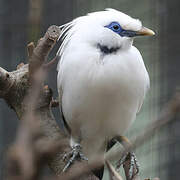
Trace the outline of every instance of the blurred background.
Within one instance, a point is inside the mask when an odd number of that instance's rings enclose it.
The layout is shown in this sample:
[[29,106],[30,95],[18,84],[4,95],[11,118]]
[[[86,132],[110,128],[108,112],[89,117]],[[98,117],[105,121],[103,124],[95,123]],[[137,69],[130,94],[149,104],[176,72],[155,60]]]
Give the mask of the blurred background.
[[[77,16],[84,15],[89,12],[101,10],[108,8],[114,8],[141,20],[145,26],[153,29],[156,33],[155,37],[136,38],[135,45],[141,52],[147,68],[149,72],[151,81],[151,88],[147,96],[142,109],[131,129],[127,133],[127,137],[132,137],[144,130],[153,119],[154,121],[159,114],[163,106],[173,94],[179,85],[180,67],[180,52],[179,48],[180,30],[180,23],[177,21],[180,16],[180,1],[176,0],[171,1],[165,0],[135,0],[68,0],[18,0],[14,1],[10,0],[0,0],[0,66],[9,71],[14,70],[18,64],[22,62],[26,63],[27,58],[26,47],[27,43],[32,41],[36,42],[42,36],[49,26],[53,24],[57,25],[61,25],[70,21]],[[178,172],[180,167],[180,123],[176,120],[167,127],[156,132],[154,136],[141,147],[137,149],[136,154],[140,162],[141,168],[141,178],[159,177],[163,180],[173,179],[174,180],[179,180],[179,176]],[[4,101],[0,99],[0,179],[3,179],[3,158],[9,144],[13,142],[18,124],[16,114],[6,105]],[[57,73],[55,67],[49,74],[47,82],[54,91],[54,97],[57,97],[56,82],[56,77]],[[54,57],[59,45],[58,43],[50,55],[50,58]],[[57,120],[59,123],[59,114],[58,109],[53,111]]]

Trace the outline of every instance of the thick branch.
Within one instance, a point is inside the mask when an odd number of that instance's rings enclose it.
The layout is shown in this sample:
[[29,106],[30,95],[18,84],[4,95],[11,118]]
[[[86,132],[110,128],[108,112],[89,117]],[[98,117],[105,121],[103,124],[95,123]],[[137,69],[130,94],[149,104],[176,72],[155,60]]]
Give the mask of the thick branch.
[[[20,179],[18,172],[20,169],[21,180],[28,179],[30,180],[38,176],[37,169],[35,168],[40,168],[39,163],[44,159],[46,163],[48,162],[51,168],[56,174],[60,174],[65,165],[65,163],[62,158],[65,153],[71,150],[68,138],[64,131],[59,128],[51,111],[52,101],[52,90],[48,86],[44,86],[44,79],[46,74],[42,66],[60,34],[60,29],[56,26],[51,26],[46,33],[43,38],[41,38],[35,48],[32,43],[28,45],[29,61],[29,65],[21,64],[16,71],[8,72],[1,68],[0,71],[0,97],[4,99],[17,114],[21,122],[14,145],[10,148],[8,156],[8,164],[12,165],[15,169],[17,179]],[[94,175],[90,173],[90,175],[86,175],[83,179],[95,179]],[[15,179],[11,166],[8,168],[12,173],[10,177]],[[43,142],[44,146],[42,145],[41,136],[44,140]],[[64,146],[61,144],[55,142],[63,142]],[[80,167],[78,163],[77,168]],[[44,148],[45,146],[49,148]],[[50,151],[51,148],[53,152]]]

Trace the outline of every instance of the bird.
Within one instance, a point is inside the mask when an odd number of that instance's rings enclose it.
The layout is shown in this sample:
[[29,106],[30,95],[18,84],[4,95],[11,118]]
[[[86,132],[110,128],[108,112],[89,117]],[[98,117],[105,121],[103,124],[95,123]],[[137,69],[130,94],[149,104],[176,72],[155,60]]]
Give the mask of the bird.
[[[155,34],[153,31],[143,26],[141,21],[115,9],[108,8],[104,10],[96,12],[92,12],[86,15],[77,18],[68,23],[60,26],[61,34],[59,38],[61,42],[57,55],[59,61],[57,67],[58,74],[57,77],[57,85],[61,110],[65,126],[70,134],[70,145],[75,158],[77,150],[82,159],[86,159],[90,162],[100,155],[105,154],[108,142],[115,137],[121,137],[130,128],[142,106],[145,96],[150,86],[150,80],[142,57],[139,51],[133,44],[134,38],[138,36],[151,36]],[[73,159],[70,160],[69,166]]]

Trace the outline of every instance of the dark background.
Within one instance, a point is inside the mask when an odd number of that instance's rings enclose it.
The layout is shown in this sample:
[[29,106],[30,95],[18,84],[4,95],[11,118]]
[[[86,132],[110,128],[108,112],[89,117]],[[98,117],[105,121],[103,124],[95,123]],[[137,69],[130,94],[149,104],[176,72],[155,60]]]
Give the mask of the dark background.
[[[38,40],[51,24],[61,25],[72,20],[73,18],[93,11],[102,10],[109,7],[122,11],[132,16],[141,19],[144,25],[156,31],[156,37],[140,38],[135,41],[135,45],[141,52],[150,75],[151,81],[151,88],[145,102],[141,112],[134,124],[127,134],[127,136],[132,136],[138,132],[143,130],[151,120],[155,119],[158,115],[163,106],[172,95],[179,85],[180,67],[180,52],[179,48],[180,32],[180,1],[176,0],[171,1],[165,0],[151,0],[147,1],[141,0],[56,0],[47,1],[49,0],[0,0],[0,66],[10,71],[14,70],[18,64],[22,62],[26,63],[27,56],[26,49],[27,43]],[[180,124],[177,116],[177,120],[167,127],[156,133],[156,136],[152,138],[147,143],[137,150],[137,155],[140,160],[142,177],[149,177],[158,176],[164,180],[168,179],[179,180],[179,175],[178,171],[180,167],[180,141],[179,143],[180,134],[179,130]],[[13,142],[16,132],[18,121],[15,113],[7,106],[3,100],[0,100],[0,179],[3,179],[3,159],[8,145]],[[56,77],[57,73],[55,67],[50,73],[48,77],[47,82],[54,91],[54,97],[57,97],[56,84]],[[59,45],[58,43],[50,55],[50,58],[54,57]],[[54,111],[57,121],[59,121],[58,110]]]

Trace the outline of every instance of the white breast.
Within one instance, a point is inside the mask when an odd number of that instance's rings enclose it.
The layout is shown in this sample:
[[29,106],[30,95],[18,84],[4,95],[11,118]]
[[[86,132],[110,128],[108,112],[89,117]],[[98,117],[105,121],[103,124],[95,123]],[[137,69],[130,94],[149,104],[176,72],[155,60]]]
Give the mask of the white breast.
[[[89,154],[89,147],[91,147],[91,151],[95,151],[92,147],[94,147],[97,151],[102,148],[102,144],[106,141],[117,135],[122,135],[128,128],[135,118],[139,108],[143,101],[147,88],[149,85],[149,78],[139,51],[135,47],[131,47],[128,51],[122,51],[117,54],[101,56],[99,52],[92,50],[86,51],[86,47],[83,51],[79,52],[74,49],[74,53],[65,53],[67,54],[62,63],[58,75],[58,87],[62,94],[62,100],[63,112],[66,120],[74,133],[81,136],[83,147],[87,153],[84,154]],[[79,60],[75,58],[79,56]]]

